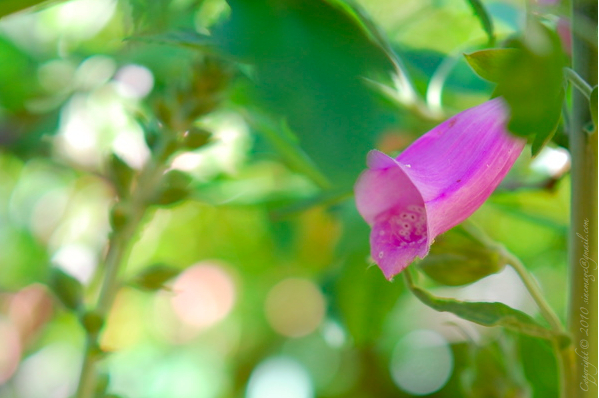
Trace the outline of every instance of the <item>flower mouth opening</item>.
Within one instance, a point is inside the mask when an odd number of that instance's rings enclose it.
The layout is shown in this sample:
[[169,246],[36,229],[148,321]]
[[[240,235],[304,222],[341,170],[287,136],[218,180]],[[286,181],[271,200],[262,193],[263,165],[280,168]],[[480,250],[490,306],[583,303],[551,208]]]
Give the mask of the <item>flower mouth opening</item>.
[[425,208],[422,204],[398,205],[378,215],[375,220],[371,233],[371,255],[388,279],[402,270],[417,257],[423,257],[428,253],[427,236],[427,224]]

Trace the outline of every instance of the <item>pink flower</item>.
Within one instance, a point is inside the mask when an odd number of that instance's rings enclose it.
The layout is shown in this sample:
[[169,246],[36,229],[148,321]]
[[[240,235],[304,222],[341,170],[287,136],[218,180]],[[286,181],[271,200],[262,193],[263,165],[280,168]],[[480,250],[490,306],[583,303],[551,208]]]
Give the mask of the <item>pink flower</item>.
[[370,151],[367,160],[368,169],[361,174],[355,186],[355,198],[358,211],[372,228],[370,237],[371,255],[389,281],[410,264],[417,256],[421,258],[426,256],[435,237],[462,222],[481,206],[499,184],[510,169],[525,145],[525,140],[510,135],[505,126],[508,118],[506,106],[501,98],[497,98],[462,112],[439,125],[418,139],[395,159],[377,150]]

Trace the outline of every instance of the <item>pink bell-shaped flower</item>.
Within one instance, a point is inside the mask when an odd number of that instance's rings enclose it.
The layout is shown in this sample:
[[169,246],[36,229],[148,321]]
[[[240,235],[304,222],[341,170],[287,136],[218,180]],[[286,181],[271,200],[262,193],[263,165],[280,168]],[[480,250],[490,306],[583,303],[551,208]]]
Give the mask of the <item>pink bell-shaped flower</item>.
[[464,111],[447,120],[422,136],[395,158],[376,150],[369,152],[367,160],[368,169],[361,174],[355,186],[355,198],[358,211],[372,228],[370,237],[371,255],[389,281],[417,257],[426,257],[435,237],[462,222],[483,204],[509,171],[525,145],[525,140],[512,136],[507,130],[508,110],[501,98],[496,98]]

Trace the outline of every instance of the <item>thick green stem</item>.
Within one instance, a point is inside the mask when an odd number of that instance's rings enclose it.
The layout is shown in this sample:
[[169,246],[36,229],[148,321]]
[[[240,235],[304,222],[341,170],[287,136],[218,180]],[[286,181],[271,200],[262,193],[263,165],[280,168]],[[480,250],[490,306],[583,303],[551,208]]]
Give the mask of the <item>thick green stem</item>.
[[574,375],[572,371],[573,359],[570,346],[564,346],[562,340],[558,337],[565,334],[564,328],[558,317],[546,301],[539,286],[535,280],[528,272],[523,264],[516,256],[504,249],[503,254],[511,265],[518,274],[532,297],[539,308],[542,315],[548,322],[553,330],[556,334],[556,338],[553,345],[558,365],[558,370],[560,378],[560,398],[571,398],[574,384]]
[[[598,329],[597,324],[597,305],[598,301],[597,288],[597,199],[597,129],[591,135],[584,131],[585,125],[591,120],[588,102],[583,93],[578,90],[573,90],[570,132],[570,151],[572,160],[571,179],[571,225],[569,235],[569,280],[568,327],[572,340],[570,351],[574,381],[574,385],[568,397],[577,398],[597,397],[597,367],[598,363],[597,348]],[[573,34],[573,63],[572,68],[581,79],[591,86],[597,85],[597,49]],[[594,19],[595,30],[597,25],[597,2],[586,0],[572,0],[572,26],[579,24],[579,15]]]

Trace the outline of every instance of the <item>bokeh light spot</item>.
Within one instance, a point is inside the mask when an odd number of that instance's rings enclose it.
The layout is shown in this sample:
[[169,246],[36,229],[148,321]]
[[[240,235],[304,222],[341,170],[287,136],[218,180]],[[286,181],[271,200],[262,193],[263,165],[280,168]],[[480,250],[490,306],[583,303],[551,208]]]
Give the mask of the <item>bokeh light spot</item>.
[[56,252],[52,258],[53,263],[64,271],[77,279],[83,284],[87,284],[91,279],[96,268],[97,261],[95,252],[87,246],[79,244],[67,244],[62,247]]
[[149,94],[153,87],[154,83],[154,79],[151,71],[144,67],[139,65],[130,64],[120,68],[116,74],[115,79],[117,83],[117,91],[123,96],[129,98],[142,98]]
[[171,300],[172,307],[179,318],[189,325],[202,329],[211,326],[226,317],[231,310],[235,300],[235,287],[231,277],[219,264],[212,262],[202,262],[187,269],[178,277],[173,286],[174,296]]
[[0,318],[0,385],[10,378],[16,370],[20,360],[21,350],[21,344],[17,328],[10,322],[1,317]]
[[296,361],[287,357],[278,357],[268,359],[257,366],[251,374],[246,393],[246,398],[310,398],[314,396],[312,383],[309,375],[306,369]]
[[265,305],[266,316],[273,329],[283,335],[290,337],[299,337],[304,336],[312,332],[319,326],[323,319],[325,311],[325,301],[318,287],[312,282],[306,279],[298,278],[289,278],[280,282],[271,289],[267,297]]
[[446,339],[438,333],[430,330],[416,330],[403,337],[396,346],[393,352],[390,367],[392,377],[397,386],[408,393],[415,395],[427,395],[439,390],[446,384],[453,370],[453,354]]

